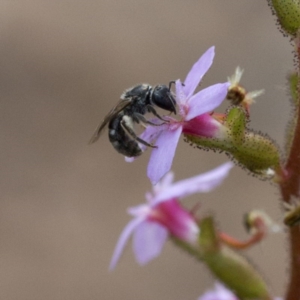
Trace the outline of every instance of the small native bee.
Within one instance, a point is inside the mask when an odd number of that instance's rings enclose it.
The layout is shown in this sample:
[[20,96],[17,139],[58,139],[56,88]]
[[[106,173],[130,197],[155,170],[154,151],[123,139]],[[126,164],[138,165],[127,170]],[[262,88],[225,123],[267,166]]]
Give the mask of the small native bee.
[[[109,139],[115,149],[120,153],[128,157],[133,157],[138,156],[143,152],[138,144],[139,143],[149,147],[155,148],[155,147],[137,136],[133,128],[134,123],[140,123],[144,125],[148,124],[154,126],[159,126],[169,121],[163,119],[155,110],[154,105],[170,112],[176,113],[176,102],[171,92],[172,81],[169,85],[169,87],[165,85],[158,85],[154,87],[147,84],[143,84],[135,86],[127,90],[121,95],[119,103],[113,108],[99,125],[96,130],[89,143],[93,143],[98,140],[102,131],[108,123],[109,132],[108,133]],[[158,118],[163,121],[160,125],[147,120],[144,116],[148,111]]]

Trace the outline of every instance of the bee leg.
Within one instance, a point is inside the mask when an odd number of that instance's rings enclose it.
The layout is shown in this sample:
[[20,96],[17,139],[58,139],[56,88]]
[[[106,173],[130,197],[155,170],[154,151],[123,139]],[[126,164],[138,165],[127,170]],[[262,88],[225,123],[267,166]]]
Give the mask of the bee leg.
[[157,148],[157,146],[154,146],[151,144],[138,137],[132,128],[126,121],[126,119],[122,119],[121,124],[122,128],[135,140],[140,143],[148,147],[155,148]]
[[160,126],[168,122],[164,121],[164,122],[157,124],[158,123],[154,123],[146,119],[142,114],[136,113],[135,113],[133,117],[134,117],[134,119],[137,123],[141,122],[143,124],[148,124],[154,126]]
[[135,140],[136,138],[136,142],[137,141],[142,144],[148,147],[155,148],[159,148],[156,146],[151,144],[136,136]]
[[169,121],[164,119],[156,112],[155,108],[151,105],[147,105],[147,108],[149,112],[150,112],[155,116],[166,123],[170,122]]

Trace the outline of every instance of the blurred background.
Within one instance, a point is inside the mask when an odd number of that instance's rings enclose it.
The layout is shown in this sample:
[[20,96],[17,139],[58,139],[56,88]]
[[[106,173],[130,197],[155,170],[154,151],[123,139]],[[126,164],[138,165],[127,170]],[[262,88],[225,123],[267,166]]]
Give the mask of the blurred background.
[[[165,83],[178,78],[184,79],[192,64],[212,45],[216,45],[216,56],[212,67],[204,79],[203,86],[225,81],[238,65],[246,70],[241,82],[249,91],[264,88],[266,92],[251,109],[251,128],[268,133],[283,149],[285,129],[290,115],[290,107],[285,88],[286,73],[293,68],[292,47],[277,29],[267,1],[226,0],[176,1],[140,0],[118,1],[103,0],[67,1],[0,0],[0,109],[1,153],[0,244],[0,299],[10,300],[111,299],[135,299],[194,300],[207,289],[213,286],[214,280],[206,267],[168,243],[160,257],[142,268],[135,261],[129,245],[115,271],[109,272],[108,267],[114,247],[121,231],[130,218],[126,213],[127,207],[143,203],[145,191],[152,189],[145,173],[150,151],[131,164],[124,163],[124,158],[113,149],[105,133],[97,143],[90,146],[86,145],[95,128],[111,108],[115,105],[124,89],[143,82],[152,84]],[[218,221],[219,228],[241,239],[247,237],[242,223],[244,213],[255,208],[266,210],[275,221],[282,223],[282,214],[279,202],[280,195],[275,186],[252,177],[236,166],[222,186],[212,193],[191,197],[184,202],[188,208],[201,201],[200,214],[212,213]],[[259,245],[245,251],[245,255],[260,269],[275,295],[282,295],[288,276],[287,240],[285,231],[270,236]],[[177,181],[209,170],[228,160],[225,155],[195,150],[181,140],[174,161],[173,168]],[[222,113],[226,108],[225,104],[217,110]]]

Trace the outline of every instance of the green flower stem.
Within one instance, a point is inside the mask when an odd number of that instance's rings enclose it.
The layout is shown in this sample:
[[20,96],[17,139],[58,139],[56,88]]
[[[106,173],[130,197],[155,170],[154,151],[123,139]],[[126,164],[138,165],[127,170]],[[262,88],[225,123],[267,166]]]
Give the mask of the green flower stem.
[[216,230],[212,217],[207,217],[202,219],[199,225],[200,226],[199,243],[194,245],[192,245],[174,238],[173,241],[181,248],[197,259],[205,263],[210,270],[217,278],[231,289],[241,299],[251,299],[270,300],[271,298],[266,284],[256,269],[245,258],[222,243]]
[[288,86],[290,91],[292,108],[292,116],[289,122],[286,133],[285,150],[287,156],[290,151],[294,136],[294,131],[296,126],[297,120],[297,109],[299,104],[298,101],[298,92],[297,94],[298,78],[297,73],[293,73],[288,75]]

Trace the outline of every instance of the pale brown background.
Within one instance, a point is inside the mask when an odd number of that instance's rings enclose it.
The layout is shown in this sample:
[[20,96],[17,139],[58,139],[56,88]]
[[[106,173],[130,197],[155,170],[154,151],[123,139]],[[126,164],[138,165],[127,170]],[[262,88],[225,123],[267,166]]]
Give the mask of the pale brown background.
[[[108,272],[108,266],[117,238],[129,218],[125,212],[126,207],[144,202],[144,192],[151,188],[145,174],[149,151],[133,164],[126,164],[122,156],[114,151],[105,134],[97,144],[88,147],[87,142],[96,126],[117,101],[124,89],[140,82],[165,83],[178,78],[183,79],[191,66],[209,46],[216,45],[216,58],[213,66],[205,78],[204,85],[225,81],[238,64],[247,70],[242,81],[249,90],[265,88],[266,92],[252,109],[252,128],[266,132],[283,146],[285,129],[290,111],[285,89],[285,73],[292,68],[292,47],[277,29],[266,0],[184,1],[132,0],[128,1],[96,0],[51,1],[1,0],[0,7],[1,181],[0,222],[0,300],[54,300],[135,299],[194,300],[206,289],[213,285],[213,278],[205,267],[168,243],[160,257],[144,268],[136,264],[129,246],[115,272]],[[243,213],[253,208],[265,209],[279,223],[282,218],[279,202],[279,193],[274,186],[251,177],[236,167],[223,186],[209,195],[197,195],[184,202],[190,207],[200,199],[202,213],[213,212],[221,228],[238,237],[245,238],[245,233],[241,224]],[[271,237],[245,254],[259,267],[276,295],[282,295],[287,278],[286,235],[282,233]],[[197,151],[180,141],[173,167],[177,179],[195,175],[217,166],[226,160],[226,155]]]

